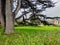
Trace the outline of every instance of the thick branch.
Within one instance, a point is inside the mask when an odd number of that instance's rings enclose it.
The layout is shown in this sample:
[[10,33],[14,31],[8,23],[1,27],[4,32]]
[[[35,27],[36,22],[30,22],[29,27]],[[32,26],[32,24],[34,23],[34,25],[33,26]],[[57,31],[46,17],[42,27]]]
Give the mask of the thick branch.
[[19,10],[20,10],[21,4],[21,0],[18,0],[18,2],[16,10],[14,12],[16,16]]

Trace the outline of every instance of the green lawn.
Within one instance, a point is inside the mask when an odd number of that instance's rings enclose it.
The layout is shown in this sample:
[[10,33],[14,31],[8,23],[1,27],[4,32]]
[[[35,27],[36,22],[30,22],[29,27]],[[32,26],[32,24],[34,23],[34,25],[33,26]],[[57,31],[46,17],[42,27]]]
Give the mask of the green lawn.
[[0,31],[0,45],[60,45],[60,27],[52,26],[17,26],[19,27],[15,27],[15,33],[13,34],[8,35],[4,35],[2,34],[3,30],[1,28]]

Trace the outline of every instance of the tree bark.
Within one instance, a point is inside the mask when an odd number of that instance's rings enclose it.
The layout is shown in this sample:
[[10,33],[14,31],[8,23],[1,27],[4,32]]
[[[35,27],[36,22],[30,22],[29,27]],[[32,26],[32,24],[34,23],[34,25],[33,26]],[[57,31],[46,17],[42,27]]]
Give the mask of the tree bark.
[[5,34],[10,34],[14,32],[14,22],[13,15],[11,7],[11,2],[10,1],[12,0],[6,0],[6,25]]

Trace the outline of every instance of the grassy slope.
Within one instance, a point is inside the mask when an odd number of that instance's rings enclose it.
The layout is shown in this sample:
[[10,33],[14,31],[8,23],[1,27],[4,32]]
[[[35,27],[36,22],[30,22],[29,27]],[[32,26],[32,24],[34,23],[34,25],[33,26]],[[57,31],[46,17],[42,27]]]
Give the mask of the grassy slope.
[[0,45],[60,45],[60,27],[48,26],[37,26],[39,27],[35,26],[18,26],[20,27],[15,27],[15,33],[10,35],[3,35],[1,34],[2,30],[1,28],[0,30]]

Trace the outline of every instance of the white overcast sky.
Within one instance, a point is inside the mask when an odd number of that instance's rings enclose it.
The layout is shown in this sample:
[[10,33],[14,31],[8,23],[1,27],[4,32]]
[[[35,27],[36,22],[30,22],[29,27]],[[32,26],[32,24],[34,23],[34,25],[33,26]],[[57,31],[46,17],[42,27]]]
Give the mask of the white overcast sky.
[[54,16],[52,17],[57,16],[59,16],[60,18],[60,0],[54,0],[52,1],[57,2],[55,6],[56,7],[50,8],[48,8],[44,11],[42,13],[48,16]]

